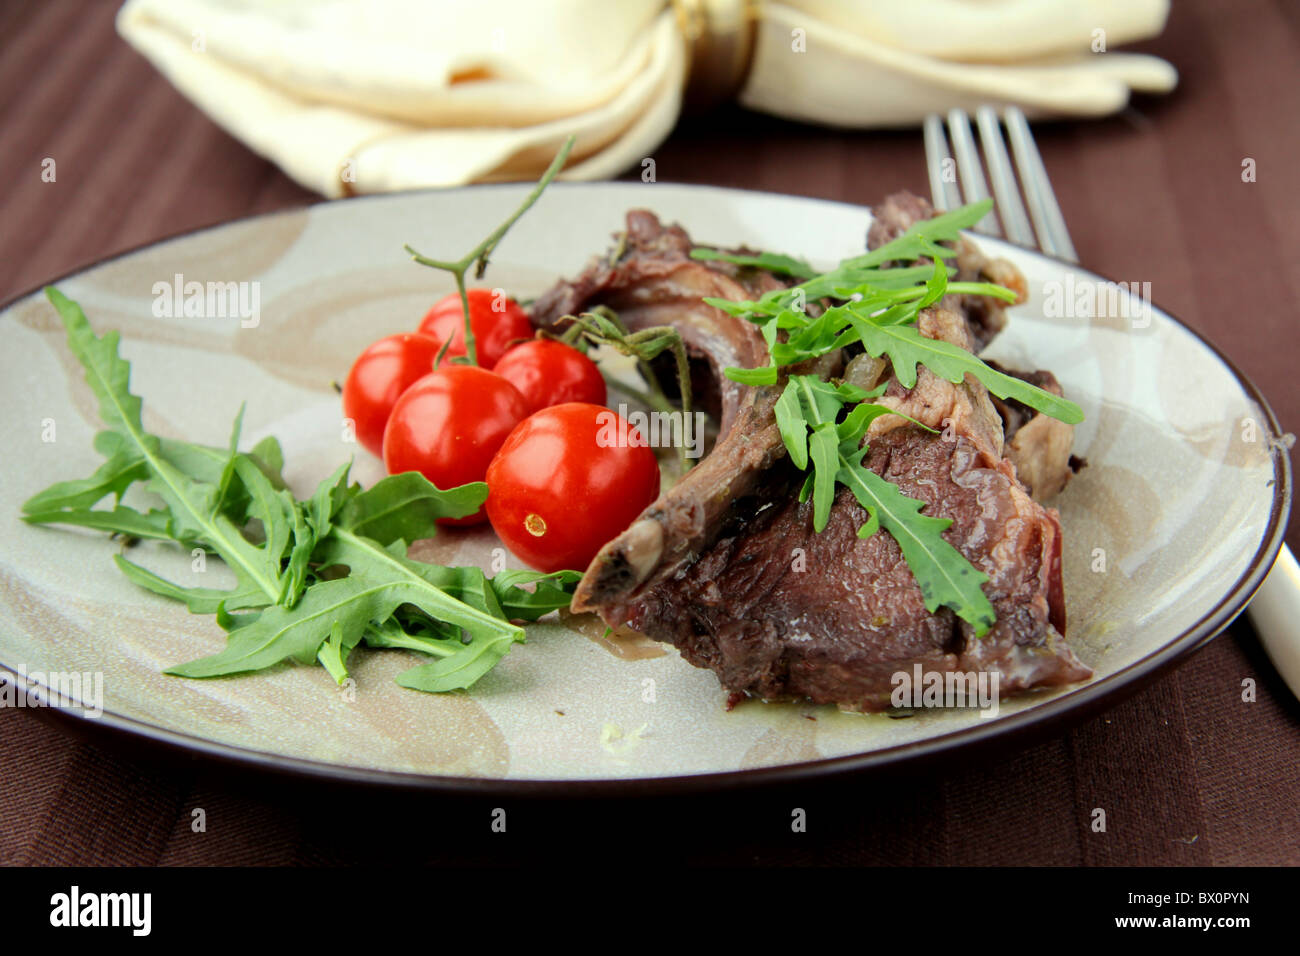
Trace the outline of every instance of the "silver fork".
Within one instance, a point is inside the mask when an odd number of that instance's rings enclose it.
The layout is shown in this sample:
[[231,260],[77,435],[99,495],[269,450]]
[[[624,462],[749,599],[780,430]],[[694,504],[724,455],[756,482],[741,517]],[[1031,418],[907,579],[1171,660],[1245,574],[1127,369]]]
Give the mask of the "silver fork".
[[[1015,170],[1010,162],[997,113],[986,105],[975,114],[983,153],[993,185],[994,209],[973,227],[976,232],[996,237],[1005,236],[1013,242],[1074,263],[1079,262],[1045,168],[1023,112],[1014,106],[1006,108],[1003,119],[1015,158]],[[1266,652],[1294,694],[1300,698],[1300,565],[1284,543],[1273,567],[1254,595],[1247,609]],[[989,197],[989,191],[967,113],[954,109],[947,115],[948,136],[939,114],[928,115],[923,128],[929,178],[935,209],[945,210]]]
[[[1020,175],[1029,216],[1022,202],[997,115],[991,106],[980,107],[976,115],[983,150],[993,184],[994,209],[973,228],[976,232],[1001,237],[1004,223],[1007,238],[1019,245],[1040,248],[1050,255],[1077,263],[1078,259],[1027,120],[1021,110],[1011,106],[1004,112],[1007,131]],[[925,148],[934,207],[942,211],[990,197],[966,112],[958,109],[947,114],[954,156],[950,154],[941,116],[932,113],[924,123]]]

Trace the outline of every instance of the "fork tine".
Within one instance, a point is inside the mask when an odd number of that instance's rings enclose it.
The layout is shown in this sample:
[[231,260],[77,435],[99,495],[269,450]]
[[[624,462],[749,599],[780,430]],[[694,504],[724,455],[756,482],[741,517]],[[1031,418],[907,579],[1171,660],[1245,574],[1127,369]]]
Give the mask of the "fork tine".
[[949,178],[945,174],[952,161],[943,127],[942,118],[936,114],[930,114],[926,119],[924,125],[924,140],[933,206],[940,211],[950,210],[962,205],[955,177]]
[[1011,165],[1003,138],[997,113],[991,106],[981,106],[977,112],[977,119],[983,152],[992,182],[998,212],[1009,239],[1021,245],[1033,247],[1037,244],[1017,187],[1014,171]]
[[[989,195],[978,153],[975,147],[968,117],[964,110],[954,109],[948,114],[948,126],[962,182],[962,191],[967,204],[987,199]],[[993,236],[1001,236],[1001,228],[996,213],[991,211],[973,226],[974,231]]]
[[1023,112],[1016,107],[1008,107],[1004,117],[1024,190],[1041,248],[1050,254],[1075,263],[1078,259],[1040,155]]

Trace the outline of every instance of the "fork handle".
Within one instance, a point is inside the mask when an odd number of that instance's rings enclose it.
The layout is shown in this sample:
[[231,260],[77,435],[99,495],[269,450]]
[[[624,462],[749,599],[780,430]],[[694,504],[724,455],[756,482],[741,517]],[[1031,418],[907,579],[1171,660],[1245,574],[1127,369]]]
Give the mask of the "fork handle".
[[1250,602],[1248,612],[1257,633],[1270,659],[1294,694],[1300,698],[1300,566],[1291,550],[1284,543],[1272,569]]

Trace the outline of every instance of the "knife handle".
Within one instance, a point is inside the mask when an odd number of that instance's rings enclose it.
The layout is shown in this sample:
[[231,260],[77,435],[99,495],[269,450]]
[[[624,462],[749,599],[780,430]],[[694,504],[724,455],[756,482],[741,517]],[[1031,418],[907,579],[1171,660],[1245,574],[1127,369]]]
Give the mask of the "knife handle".
[[1293,693],[1300,698],[1300,566],[1291,550],[1284,543],[1272,569],[1251,600],[1248,609],[1252,622],[1269,657]]

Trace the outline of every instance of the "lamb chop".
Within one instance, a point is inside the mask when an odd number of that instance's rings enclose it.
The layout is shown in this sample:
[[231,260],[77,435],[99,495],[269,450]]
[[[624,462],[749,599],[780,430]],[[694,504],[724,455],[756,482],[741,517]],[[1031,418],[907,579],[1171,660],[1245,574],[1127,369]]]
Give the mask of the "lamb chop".
[[[894,538],[882,532],[862,540],[856,533],[868,517],[848,489],[839,488],[826,529],[814,532],[811,503],[797,501],[804,475],[788,460],[772,409],[784,386],[743,387],[722,377],[724,367],[765,365],[766,345],[753,324],[706,305],[701,297],[752,298],[782,281],[758,269],[689,259],[690,239],[680,227],[662,225],[650,212],[630,212],[621,254],[595,261],[574,281],[562,282],[536,302],[533,319],[546,326],[568,313],[606,303],[632,328],[669,322],[680,329],[688,349],[715,380],[721,432],[712,452],[597,555],[579,584],[573,608],[597,611],[610,626],[624,625],[676,646],[689,662],[712,669],[726,689],[768,699],[804,698],[860,711],[888,708],[893,675],[920,663],[925,671],[996,671],[1002,695],[1082,680],[1091,673],[1066,646],[1059,515],[1032,498],[1006,454],[1004,422],[983,386],[971,378],[954,385],[920,367],[914,388],[903,388],[884,359],[827,355],[799,373],[841,374],[860,385],[888,382],[880,402],[938,431],[928,432],[899,415],[882,416],[871,426],[866,466],[926,503],[926,513],[953,519],[944,537],[990,579],[984,586],[998,619],[982,638],[945,606],[932,613]],[[1006,325],[1001,305],[982,298],[950,295],[917,318],[920,334],[974,350]],[[873,245],[929,209],[914,197],[892,197],[878,212]],[[1006,264],[991,264],[968,242],[959,252],[959,269],[1018,278]]]

